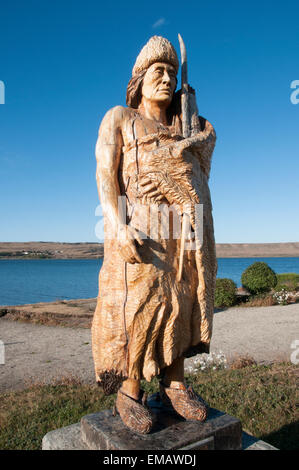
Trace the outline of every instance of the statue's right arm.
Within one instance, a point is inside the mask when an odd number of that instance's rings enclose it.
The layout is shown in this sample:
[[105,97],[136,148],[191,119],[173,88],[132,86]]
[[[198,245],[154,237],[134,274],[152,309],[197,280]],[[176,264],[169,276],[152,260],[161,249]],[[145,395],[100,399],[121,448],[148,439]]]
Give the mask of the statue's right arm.
[[97,165],[96,176],[99,195],[104,215],[109,219],[111,229],[115,236],[119,236],[121,231],[125,231],[125,236],[118,240],[120,251],[125,260],[132,263],[141,261],[135,245],[134,240],[141,244],[143,243],[139,238],[137,231],[125,225],[118,212],[118,199],[120,192],[118,177],[118,172],[123,145],[122,130],[122,126],[125,116],[126,109],[120,106],[118,106],[108,111],[104,117],[100,126],[96,147],[96,153]]
[[97,162],[96,177],[99,195],[104,214],[108,217],[110,224],[113,229],[117,229],[119,224],[118,213],[118,197],[120,194],[118,178],[118,170],[123,142],[122,143],[121,125],[122,113],[119,106],[108,111],[104,117],[100,125],[98,137],[96,145],[96,158]]

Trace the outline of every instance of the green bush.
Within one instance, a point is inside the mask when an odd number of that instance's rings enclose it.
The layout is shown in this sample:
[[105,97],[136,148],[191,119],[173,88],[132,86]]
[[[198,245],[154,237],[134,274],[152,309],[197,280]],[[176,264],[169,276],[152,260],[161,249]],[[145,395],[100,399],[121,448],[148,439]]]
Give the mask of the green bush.
[[253,294],[258,294],[270,291],[270,290],[276,286],[277,282],[277,277],[274,271],[264,262],[255,262],[246,269],[243,273],[241,279],[242,285],[247,289]]
[[274,289],[275,292],[279,292],[284,289],[284,290],[289,291],[290,291],[290,289],[288,285],[286,284],[282,284],[278,283]]
[[231,279],[223,278],[216,279],[215,302],[215,307],[219,308],[224,307],[229,307],[235,305],[237,300],[236,293],[236,284]]
[[280,288],[285,288],[288,290],[297,290],[295,289],[299,287],[299,274],[295,273],[285,273],[281,274],[277,274],[277,281],[278,279],[277,285],[277,289],[280,290]]

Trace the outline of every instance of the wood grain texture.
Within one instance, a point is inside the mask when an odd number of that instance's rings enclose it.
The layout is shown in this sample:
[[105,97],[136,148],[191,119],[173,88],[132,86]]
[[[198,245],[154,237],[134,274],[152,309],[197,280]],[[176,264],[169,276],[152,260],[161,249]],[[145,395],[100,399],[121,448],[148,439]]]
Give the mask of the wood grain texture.
[[[173,362],[176,358],[208,351],[212,332],[213,302],[217,265],[216,260],[211,203],[208,182],[211,158],[215,142],[215,133],[211,124],[205,121],[205,128],[198,134],[188,139],[182,138],[180,117],[176,116],[172,126],[168,128],[146,119],[136,111],[126,107],[122,126],[124,139],[119,167],[118,178],[121,194],[126,196],[130,225],[137,229],[142,218],[134,206],[143,207],[146,212],[155,202],[155,198],[148,197],[143,193],[142,180],[148,178],[155,183],[164,204],[176,204],[181,207],[188,202],[191,208],[190,217],[193,218],[193,204],[200,203],[204,204],[203,244],[195,250],[185,252],[182,282],[177,282],[177,275],[180,247],[180,239],[146,238],[138,249],[142,262],[133,264],[125,262],[119,250],[118,240],[107,236],[105,240],[104,262],[99,277],[99,293],[97,306],[92,325],[93,351],[97,380],[101,382],[101,376],[108,371],[117,372],[122,377],[150,380]],[[111,233],[111,218],[105,217],[105,233]]]

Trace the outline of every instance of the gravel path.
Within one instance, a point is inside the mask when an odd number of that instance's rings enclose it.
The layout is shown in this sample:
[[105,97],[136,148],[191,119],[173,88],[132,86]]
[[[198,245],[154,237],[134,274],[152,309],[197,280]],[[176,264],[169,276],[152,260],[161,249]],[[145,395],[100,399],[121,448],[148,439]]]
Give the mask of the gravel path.
[[[25,388],[27,382],[42,380],[49,380],[71,374],[81,377],[84,381],[94,383],[94,377],[90,331],[89,329],[45,326],[6,320],[0,317],[0,339],[5,343],[5,364],[0,365],[0,392]],[[222,351],[228,359],[238,355],[249,355],[259,362],[282,360],[290,360],[290,355],[293,351],[290,344],[295,340],[299,340],[299,303],[294,305],[251,308],[232,308],[215,314],[211,352],[217,352]]]

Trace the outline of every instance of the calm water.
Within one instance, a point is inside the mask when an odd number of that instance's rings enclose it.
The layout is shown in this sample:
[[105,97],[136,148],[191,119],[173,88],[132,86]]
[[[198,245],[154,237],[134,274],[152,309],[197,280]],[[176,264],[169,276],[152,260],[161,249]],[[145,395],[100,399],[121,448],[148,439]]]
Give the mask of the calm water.
[[[91,298],[97,296],[98,282],[98,273],[102,264],[102,259],[96,260],[0,260],[0,305],[14,305],[41,302],[47,302],[64,299],[68,300],[78,298]],[[256,261],[265,261],[276,273],[291,272],[299,273],[299,257],[295,258],[218,258],[218,277],[225,277],[233,279],[237,285],[241,285],[240,281],[241,275],[245,268]]]

